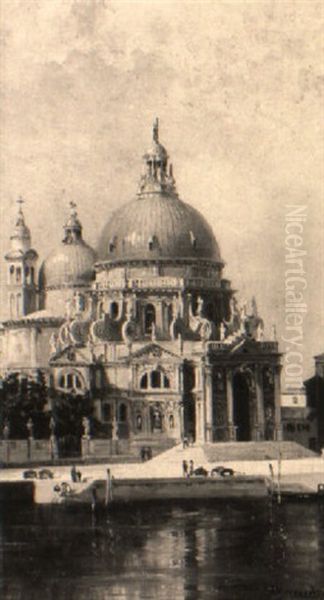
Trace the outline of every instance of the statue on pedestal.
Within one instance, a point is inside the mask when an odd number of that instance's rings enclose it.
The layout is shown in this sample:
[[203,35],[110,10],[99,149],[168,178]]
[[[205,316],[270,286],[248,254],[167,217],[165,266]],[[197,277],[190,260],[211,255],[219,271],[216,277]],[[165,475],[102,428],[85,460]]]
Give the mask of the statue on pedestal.
[[112,423],[112,440],[118,440],[118,426],[116,418],[114,416]]
[[59,347],[58,334],[55,332],[53,332],[50,337],[49,343],[50,345],[50,353],[51,355],[55,355],[59,349]]
[[28,437],[29,439],[33,439],[33,422],[31,418],[31,416],[28,420],[26,425],[28,433]]
[[221,321],[220,328],[220,341],[224,341],[225,340],[226,328],[224,323],[222,322]]
[[3,436],[4,440],[8,440],[9,439],[10,431],[10,424],[8,420],[5,420],[3,430]]
[[83,431],[83,438],[86,439],[90,439],[90,419],[87,417],[83,417],[82,421]]

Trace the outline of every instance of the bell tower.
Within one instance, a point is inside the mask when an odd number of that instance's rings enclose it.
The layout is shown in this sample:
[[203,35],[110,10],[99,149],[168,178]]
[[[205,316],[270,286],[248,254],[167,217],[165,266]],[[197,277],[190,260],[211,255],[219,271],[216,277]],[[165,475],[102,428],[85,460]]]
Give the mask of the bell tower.
[[37,272],[36,272],[38,256],[37,252],[31,248],[31,236],[29,228],[26,226],[24,215],[22,210],[23,198],[17,199],[18,209],[13,230],[10,239],[10,250],[5,256],[7,267],[7,302],[9,318],[16,319],[27,315],[37,310],[37,296],[38,292],[37,281]]

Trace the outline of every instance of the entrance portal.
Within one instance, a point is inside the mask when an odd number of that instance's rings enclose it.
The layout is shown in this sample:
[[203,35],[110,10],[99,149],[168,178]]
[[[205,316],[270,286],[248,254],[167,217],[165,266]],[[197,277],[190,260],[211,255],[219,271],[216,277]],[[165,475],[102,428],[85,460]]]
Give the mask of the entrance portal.
[[192,391],[195,386],[195,372],[193,366],[185,363],[183,369],[184,392],[183,411],[183,435],[189,439],[193,441],[195,440],[196,424],[196,416],[195,397]]
[[250,404],[250,393],[247,378],[243,373],[235,373],[233,380],[233,410],[234,424],[236,427],[236,437],[237,441],[249,441],[252,439],[251,434],[251,426],[250,419],[251,415]]
[[195,402],[193,396],[189,393],[184,400],[184,437],[186,437],[190,440],[195,441],[195,426],[196,422],[195,415]]

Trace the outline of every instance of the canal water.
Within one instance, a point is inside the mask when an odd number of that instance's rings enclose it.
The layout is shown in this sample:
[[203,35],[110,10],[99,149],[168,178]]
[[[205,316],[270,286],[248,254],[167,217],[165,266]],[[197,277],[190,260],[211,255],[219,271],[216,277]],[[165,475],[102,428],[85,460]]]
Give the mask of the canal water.
[[213,599],[230,600],[304,598],[324,598],[324,506],[316,503],[289,503],[273,507],[262,501],[173,505],[132,505],[109,514],[103,512],[94,516],[88,508],[39,507],[25,508],[10,506],[3,507],[1,511],[0,568],[1,586],[0,595],[3,600],[128,600],[165,599],[178,600]]

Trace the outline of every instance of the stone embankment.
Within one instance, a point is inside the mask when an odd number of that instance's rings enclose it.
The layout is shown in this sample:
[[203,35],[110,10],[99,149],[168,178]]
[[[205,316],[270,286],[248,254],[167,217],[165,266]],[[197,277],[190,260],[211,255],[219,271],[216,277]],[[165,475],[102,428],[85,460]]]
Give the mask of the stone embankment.
[[[316,491],[319,484],[324,483],[324,459],[302,447],[289,442],[278,443],[270,442],[258,443],[248,442],[246,443],[195,445],[185,448],[180,445],[175,446],[150,460],[142,463],[112,463],[85,465],[79,467],[83,477],[94,479],[105,478],[108,466],[114,478],[151,479],[180,477],[183,473],[182,468],[183,461],[193,461],[194,467],[202,466],[209,472],[216,466],[230,467],[237,473],[248,475],[263,476],[270,477],[272,469],[275,483],[280,479],[282,490]],[[23,468],[9,469],[0,470],[0,482],[9,482],[22,481]],[[55,479],[70,481],[70,466],[54,466],[48,465],[54,474]]]

